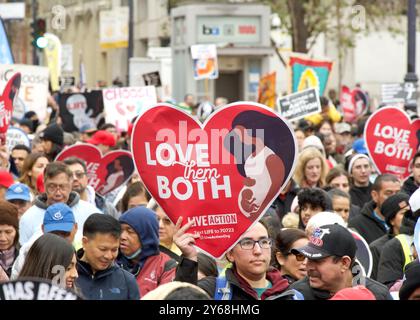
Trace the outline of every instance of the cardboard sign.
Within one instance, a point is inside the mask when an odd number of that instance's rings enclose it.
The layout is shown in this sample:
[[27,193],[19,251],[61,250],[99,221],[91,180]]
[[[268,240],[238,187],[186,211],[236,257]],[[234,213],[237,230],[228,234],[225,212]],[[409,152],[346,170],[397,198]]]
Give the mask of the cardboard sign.
[[9,127],[7,131],[6,138],[6,145],[9,151],[10,153],[16,145],[24,145],[30,148],[31,148],[31,141],[27,134],[21,129],[19,128],[13,127]]
[[86,92],[82,93],[62,94],[59,95],[59,100],[60,116],[63,121],[63,131],[69,132],[80,131],[81,128],[98,128],[104,121],[104,117],[103,113],[104,109],[104,103],[102,97],[102,91],[97,90],[97,91]]
[[401,178],[405,178],[410,175],[409,168],[409,164],[412,158],[418,149],[420,142],[420,119],[417,119],[412,122],[406,113],[400,109],[393,107],[386,107],[378,110],[370,116],[365,126],[364,136],[369,155],[378,171],[382,174],[387,173],[393,174]]
[[142,75],[144,81],[147,87],[148,86],[161,87],[162,85],[160,76],[159,71],[155,71],[157,72],[153,72],[147,73]]
[[417,89],[413,83],[409,82],[405,83],[382,84],[381,89],[382,103],[388,104],[403,103],[411,104],[417,102]]
[[278,104],[279,110],[282,116],[291,121],[293,120],[297,120],[315,113],[321,112],[321,108],[320,101],[318,95],[318,90],[313,88],[306,90],[289,95],[278,99]]
[[106,116],[106,122],[114,124],[119,131],[127,131],[132,119],[143,111],[157,103],[156,87],[151,86],[145,87],[136,87],[114,88],[106,89],[102,90]]
[[0,283],[0,300],[83,300],[78,295],[71,290],[54,285],[50,281],[41,279],[24,279],[20,280],[9,281]]
[[56,158],[57,161],[62,161],[70,157],[78,157],[86,162],[87,170],[88,182],[96,191],[102,195],[104,195],[114,190],[126,182],[130,178],[134,171],[134,164],[132,160],[132,156],[130,152],[122,150],[108,152],[105,157],[96,146],[89,144],[76,144],[62,151]]
[[8,81],[17,73],[21,73],[21,86],[19,92],[19,97],[20,103],[24,104],[26,111],[34,111],[38,115],[40,122],[44,121],[47,115],[47,103],[49,79],[49,71],[47,67],[43,67],[28,65],[12,64],[14,65],[6,65],[0,64],[0,93],[4,89]]
[[266,210],[284,187],[292,175],[297,155],[297,147],[293,129],[285,120],[263,105],[250,102],[237,102],[226,106],[212,113],[203,124],[193,118],[188,114],[168,104],[159,104],[140,115],[133,127],[132,144],[133,156],[137,170],[147,189],[174,223],[180,216],[184,217],[183,224],[193,219],[194,225],[188,232],[199,232],[201,237],[196,240],[196,245],[209,255],[218,258],[235,245],[241,235],[262,217]]
[[194,71],[194,80],[209,79],[218,79],[218,73],[217,50],[216,45],[212,44],[204,45],[191,45],[191,53],[193,61]]

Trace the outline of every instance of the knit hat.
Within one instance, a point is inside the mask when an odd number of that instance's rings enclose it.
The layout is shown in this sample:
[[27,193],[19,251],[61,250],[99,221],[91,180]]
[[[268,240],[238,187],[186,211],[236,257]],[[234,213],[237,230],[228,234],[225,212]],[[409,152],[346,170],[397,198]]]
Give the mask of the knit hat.
[[408,207],[409,210],[409,197],[407,194],[400,192],[389,197],[385,200],[381,207],[381,213],[385,218],[386,223],[390,226],[390,222],[396,215],[401,209]]
[[420,288],[420,265],[417,259],[406,266],[405,277],[404,275],[405,280],[404,280],[400,290],[399,293],[400,300],[408,300],[409,296],[418,288]]
[[95,145],[101,145],[99,144],[105,145],[111,147],[115,146],[116,142],[116,140],[113,134],[107,131],[103,130],[98,130],[100,131],[95,132],[92,137],[91,139],[86,140],[86,142]]
[[41,132],[39,136],[41,139],[50,141],[58,145],[62,146],[64,143],[64,132],[62,128],[58,125],[54,124],[49,126]]
[[0,225],[8,225],[13,226],[17,231],[19,228],[18,211],[16,207],[12,204],[7,201],[4,200],[0,200]]

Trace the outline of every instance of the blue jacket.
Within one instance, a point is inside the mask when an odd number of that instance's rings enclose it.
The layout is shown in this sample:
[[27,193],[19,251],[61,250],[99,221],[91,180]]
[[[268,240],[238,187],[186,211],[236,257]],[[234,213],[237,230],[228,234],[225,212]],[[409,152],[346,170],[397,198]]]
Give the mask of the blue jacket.
[[[115,264],[105,270],[99,271],[93,274],[90,266],[88,263],[78,260],[77,265],[78,277],[76,281],[76,287],[81,290],[83,298],[87,300],[139,300],[140,298],[139,290],[134,276],[128,272],[120,268]],[[83,256],[83,250],[80,249],[77,255],[79,258]]]

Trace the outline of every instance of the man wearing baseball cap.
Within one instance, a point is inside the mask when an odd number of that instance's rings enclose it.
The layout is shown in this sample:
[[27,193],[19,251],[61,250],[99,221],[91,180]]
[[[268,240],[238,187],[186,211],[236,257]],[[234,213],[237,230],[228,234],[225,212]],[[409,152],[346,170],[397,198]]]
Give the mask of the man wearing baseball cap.
[[28,252],[32,245],[42,234],[49,233],[53,233],[63,238],[74,245],[77,249],[81,247],[81,243],[74,243],[78,226],[71,208],[67,205],[63,203],[56,203],[48,207],[45,212],[42,227],[41,226],[42,232],[38,232],[33,235],[30,240],[21,247],[18,257],[13,265],[11,278],[12,280],[17,278],[24,264]]
[[7,190],[5,196],[5,200],[6,200],[16,206],[17,210],[18,208],[19,219],[31,205],[31,201],[32,201],[29,187],[26,185],[22,183],[18,183],[11,185]]
[[305,300],[322,300],[329,299],[337,292],[342,289],[351,287],[363,283],[375,296],[377,300],[393,300],[388,291],[387,287],[369,278],[364,278],[361,274],[361,269],[355,259],[357,247],[356,243],[351,233],[344,227],[337,224],[329,224],[315,229],[311,235],[309,243],[303,247],[291,250],[291,253],[295,255],[297,260],[307,259],[306,267],[308,276],[292,284],[291,288],[295,289],[303,294]]

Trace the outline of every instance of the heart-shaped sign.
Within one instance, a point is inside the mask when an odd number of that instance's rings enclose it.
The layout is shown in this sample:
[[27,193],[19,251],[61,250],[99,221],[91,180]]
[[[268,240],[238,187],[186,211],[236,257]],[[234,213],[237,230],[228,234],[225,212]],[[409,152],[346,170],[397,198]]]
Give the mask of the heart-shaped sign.
[[12,116],[14,103],[18,98],[18,93],[20,88],[21,82],[21,73],[17,73],[11,77],[7,83],[0,98],[0,135],[1,145],[5,144],[6,133],[8,129]]
[[132,149],[136,167],[147,189],[174,223],[180,216],[184,217],[183,224],[193,219],[194,223],[189,232],[199,232],[201,237],[196,242],[197,246],[208,254],[218,258],[236,244],[242,234],[260,219],[292,175],[297,154],[296,142],[294,133],[289,124],[270,109],[260,104],[249,102],[237,102],[217,110],[202,124],[183,111],[168,104],[159,104],[141,114],[134,125],[132,140]]
[[393,174],[401,178],[405,178],[410,175],[409,168],[410,162],[417,151],[420,143],[420,119],[411,121],[408,115],[401,109],[394,107],[385,107],[378,110],[369,117],[365,127],[364,135],[368,152],[376,168],[381,174],[388,173]]
[[132,160],[132,156],[130,152],[123,150],[112,151],[103,156],[100,150],[96,146],[89,144],[77,144],[63,150],[56,158],[57,161],[62,161],[71,157],[76,157],[86,161],[88,182],[96,191],[102,195],[104,195],[114,190],[126,182],[130,178],[134,171],[134,164]]

